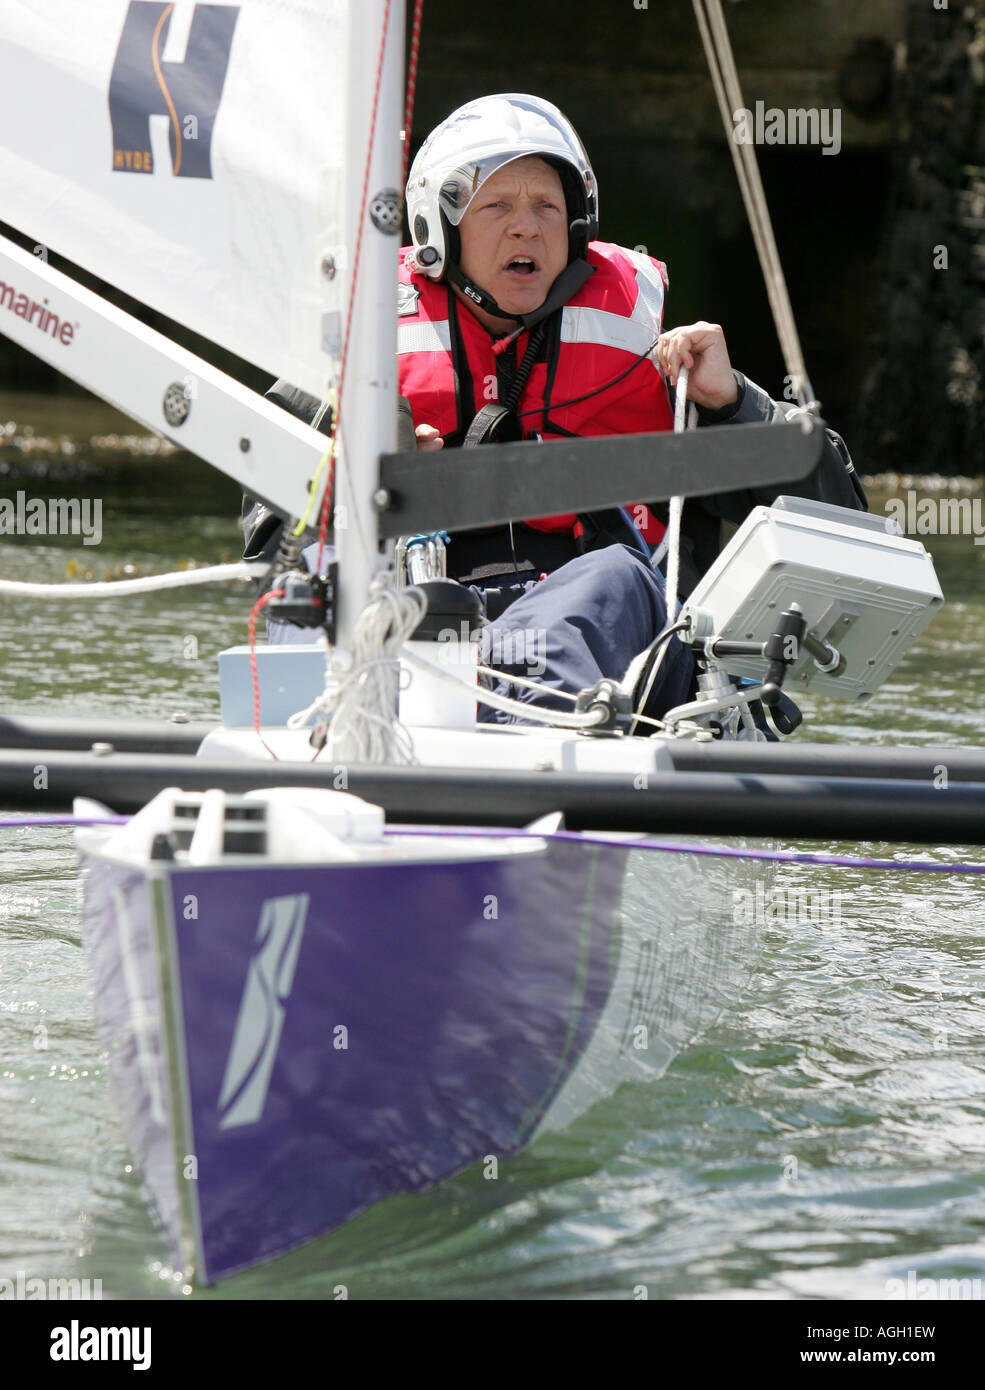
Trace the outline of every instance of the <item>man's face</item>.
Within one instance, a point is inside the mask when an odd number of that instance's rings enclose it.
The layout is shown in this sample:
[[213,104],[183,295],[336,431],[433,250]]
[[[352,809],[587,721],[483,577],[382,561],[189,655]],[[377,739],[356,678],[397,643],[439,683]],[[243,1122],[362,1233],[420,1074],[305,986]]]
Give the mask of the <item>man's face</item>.
[[462,271],[495,299],[502,309],[514,315],[527,314],[542,305],[552,284],[568,262],[568,223],[562,183],[558,172],[538,157],[525,157],[507,164],[489,178],[473,199],[460,225]]

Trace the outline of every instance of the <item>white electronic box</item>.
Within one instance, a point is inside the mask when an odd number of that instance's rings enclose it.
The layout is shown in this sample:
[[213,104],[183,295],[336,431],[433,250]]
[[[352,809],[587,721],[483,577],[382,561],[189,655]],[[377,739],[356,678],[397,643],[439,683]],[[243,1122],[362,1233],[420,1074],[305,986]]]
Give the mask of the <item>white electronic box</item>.
[[[808,637],[840,654],[841,660],[823,661],[803,643],[796,661],[788,670],[784,687],[796,697],[797,690],[855,700],[866,700],[878,689],[944,601],[931,557],[921,542],[903,535],[895,520],[811,500],[781,496],[773,506],[753,510],[687,600],[680,615],[691,624],[680,640],[709,639],[766,643],[782,612],[797,603],[806,618]],[[767,668],[764,658],[730,655],[721,662],[732,674],[762,679]]]

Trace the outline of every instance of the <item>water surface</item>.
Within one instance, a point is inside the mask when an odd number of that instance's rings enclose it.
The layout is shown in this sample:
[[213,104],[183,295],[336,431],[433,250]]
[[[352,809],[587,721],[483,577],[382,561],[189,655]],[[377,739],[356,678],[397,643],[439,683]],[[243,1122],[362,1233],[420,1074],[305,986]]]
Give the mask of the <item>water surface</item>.
[[[0,1276],[101,1278],[106,1297],[331,1298],[344,1286],[350,1297],[441,1298],[671,1298],[884,1298],[891,1278],[985,1276],[985,993],[982,886],[973,878],[784,867],[777,887],[813,891],[838,909],[813,922],[788,913],[769,923],[743,1001],[677,1060],[661,1083],[626,1087],[571,1127],[502,1165],[496,1182],[476,1170],[418,1196],[393,1199],[297,1253],[207,1291],[191,1289],[170,1267],[111,1102],[81,943],[74,854],[69,831],[0,831]],[[244,590],[212,588],[71,607],[32,600],[0,607],[2,711],[217,717],[215,655],[246,636]],[[146,573],[238,554],[237,491],[177,458],[138,463],[99,456],[76,487],[102,497],[104,536],[98,548],[59,539],[6,540],[0,546],[0,576],[55,581],[72,562],[99,577],[131,565]],[[876,743],[982,744],[985,739],[985,553],[969,539],[951,538],[933,546],[949,604],[871,706],[819,703],[809,711],[808,737]],[[939,845],[919,854],[939,860],[982,857],[982,851]],[[44,476],[19,476],[15,484],[53,496]],[[865,853],[874,847],[834,842],[819,848]]]

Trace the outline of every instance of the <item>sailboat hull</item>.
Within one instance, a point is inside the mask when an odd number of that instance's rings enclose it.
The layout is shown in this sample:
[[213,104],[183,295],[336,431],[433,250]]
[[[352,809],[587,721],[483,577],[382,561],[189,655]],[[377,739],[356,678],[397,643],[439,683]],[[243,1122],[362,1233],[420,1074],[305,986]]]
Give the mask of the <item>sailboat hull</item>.
[[[152,864],[145,872],[85,850],[85,936],[96,981],[99,1020],[129,1138],[179,1262],[209,1282],[280,1254],[342,1223],[386,1196],[415,1191],[493,1157],[500,1163],[544,1129],[564,1124],[623,1081],[660,1074],[677,1048],[723,1006],[719,986],[748,944],[748,929],[729,925],[673,897],[675,856],[664,856],[646,881],[647,912],[623,910],[630,850],[623,844],[581,844],[545,839],[530,853],[386,865],[349,864],[190,868]],[[702,969],[697,935],[715,948],[704,960],[707,979],[684,1000],[674,961]],[[714,871],[700,879],[723,902]]]
[[551,845],[549,852],[446,864],[300,866],[182,870],[143,875],[106,860],[88,860],[85,917],[101,1015],[118,1074],[118,1098],[165,1224],[186,1263],[193,1247],[199,1269],[211,1280],[282,1252],[342,1222],[383,1197],[431,1184],[485,1157],[513,1154],[535,1131],[590,1039],[609,996],[625,850]]

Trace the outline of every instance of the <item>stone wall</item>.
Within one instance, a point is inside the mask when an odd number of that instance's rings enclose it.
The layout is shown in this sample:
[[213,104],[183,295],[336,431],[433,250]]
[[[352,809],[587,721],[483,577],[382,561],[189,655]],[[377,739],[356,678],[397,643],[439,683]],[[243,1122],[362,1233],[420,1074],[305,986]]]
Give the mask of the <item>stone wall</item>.
[[985,472],[985,5],[965,6],[946,16],[912,0],[908,8],[907,61],[897,92],[898,141],[894,153],[894,189],[888,226],[878,265],[881,309],[871,341],[871,368],[866,375],[861,439],[867,456],[875,468],[973,474]]
[[[615,0],[496,0],[495,4],[464,6],[461,0],[424,0],[423,59],[415,125],[423,132],[457,105],[482,92],[516,90],[536,92],[557,102],[584,133],[594,155],[612,141],[721,143],[723,132],[690,0]],[[878,81],[859,71],[858,45],[876,45],[877,61],[893,55],[905,36],[904,0],[735,0],[723,6],[748,103],[759,98],[779,107],[844,107],[845,143],[851,148],[888,146],[893,140],[890,102],[878,100]],[[853,99],[857,112],[845,107],[845,96]]]
[[[933,0],[728,0],[725,7],[747,106],[840,110],[842,149],[836,158],[805,146],[765,146],[758,155],[810,375],[830,421],[844,431],[862,467],[973,472],[982,465],[982,267],[985,260],[985,163],[981,72],[985,0],[937,9]],[[413,143],[459,103],[492,90],[534,91],[557,102],[581,131],[599,176],[603,237],[647,248],[671,268],[668,325],[704,318],[723,323],[735,363],[774,393],[782,390],[784,369],[690,0],[519,0],[467,5],[462,0],[425,0],[422,55]],[[34,359],[0,338],[0,385],[10,388],[74,389]],[[947,246],[949,269],[933,271],[932,248]]]
[[[974,185],[959,169],[985,163],[979,153],[982,91],[969,80],[975,61],[968,53],[985,0],[937,11],[932,0],[740,0],[724,5],[747,107],[840,109],[842,149],[836,158],[805,147],[761,147],[761,168],[809,370],[829,419],[845,432],[863,468],[884,467],[891,456],[905,468],[975,469],[971,449],[980,347],[974,347],[981,282],[971,276],[963,247],[975,229],[959,226],[955,198]],[[774,393],[782,389],[783,367],[690,0],[609,1],[541,0],[536,5],[510,0],[466,10],[458,0],[425,0],[423,57],[414,142],[453,107],[480,93],[501,90],[535,91],[560,105],[582,133],[599,177],[604,237],[649,248],[671,267],[670,322],[704,317],[724,323],[735,362]],[[928,314],[934,320],[938,359],[930,380],[914,388],[915,324],[927,333]],[[931,265],[925,249],[949,237],[952,253],[946,285],[916,273],[916,263]],[[929,90],[957,82],[963,96],[944,90],[931,99]],[[942,413],[950,422],[940,437],[931,423]],[[921,176],[910,173],[913,156],[923,149]],[[946,150],[947,170],[926,178]],[[965,199],[964,216],[973,218],[978,205]],[[906,211],[916,198],[917,226]]]

